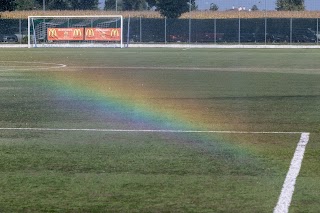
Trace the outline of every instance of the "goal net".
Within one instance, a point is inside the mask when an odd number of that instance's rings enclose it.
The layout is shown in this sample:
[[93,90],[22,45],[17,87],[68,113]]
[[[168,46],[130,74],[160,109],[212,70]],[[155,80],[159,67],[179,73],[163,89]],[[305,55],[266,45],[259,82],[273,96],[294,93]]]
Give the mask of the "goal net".
[[123,47],[123,17],[120,15],[116,15],[112,16],[28,16],[28,47],[91,47]]

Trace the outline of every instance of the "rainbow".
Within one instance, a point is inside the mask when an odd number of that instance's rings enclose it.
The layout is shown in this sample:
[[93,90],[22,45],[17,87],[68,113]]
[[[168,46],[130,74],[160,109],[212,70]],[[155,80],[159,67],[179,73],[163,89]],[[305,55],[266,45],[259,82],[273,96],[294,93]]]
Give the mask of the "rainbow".
[[[38,80],[44,82],[45,87],[60,97],[71,98],[74,100],[86,100],[78,102],[82,104],[76,107],[85,108],[91,107],[96,114],[97,112],[99,118],[106,118],[106,126],[101,127],[109,129],[148,130],[162,130],[202,131],[213,130],[219,127],[206,121],[207,118],[201,112],[201,105],[196,107],[190,112],[179,105],[174,98],[159,101],[153,97],[164,97],[163,91],[158,90],[144,82],[132,79],[122,78],[113,75],[113,72],[97,72],[79,71],[71,72],[48,72],[37,75]],[[189,144],[207,154],[220,158],[226,158],[231,156],[233,164],[240,167],[245,165],[253,167],[255,171],[259,171],[264,167],[257,156],[253,149],[250,148],[250,144],[246,144],[234,135],[229,134],[208,134],[204,133],[176,134],[171,134],[170,131],[165,133],[170,136],[173,141],[183,141],[183,144]],[[239,144],[235,143],[234,140],[239,140]],[[222,117],[214,116],[220,119],[224,119]]]
[[[106,75],[101,72],[94,76],[91,72],[50,72],[45,75],[45,82],[51,86],[50,90],[55,91],[58,95],[68,97],[76,97],[79,99],[87,99],[98,108],[97,112],[110,112],[120,119],[129,118],[133,121],[131,125],[126,128],[139,129],[143,128],[159,130],[163,129],[170,130],[207,130],[220,129],[219,127],[206,120],[208,120],[202,112],[201,105],[192,102],[193,109],[186,109],[174,98],[170,97],[166,100],[164,92],[158,89],[156,90],[149,85],[130,79],[116,79],[110,73]],[[219,112],[217,112],[214,118],[218,118],[217,123],[223,118],[219,117]],[[141,126],[138,124],[146,124]]]

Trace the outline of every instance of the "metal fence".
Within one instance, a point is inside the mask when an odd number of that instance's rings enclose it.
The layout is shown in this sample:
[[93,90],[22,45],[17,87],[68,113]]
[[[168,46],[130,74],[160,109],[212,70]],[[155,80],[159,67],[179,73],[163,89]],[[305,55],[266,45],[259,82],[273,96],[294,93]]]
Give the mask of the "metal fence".
[[[157,19],[139,18],[132,18],[130,19],[124,19],[124,25],[123,34],[125,42],[136,43],[181,43],[226,44],[266,44],[318,44],[320,39],[319,28],[319,18],[259,18],[245,19],[241,18],[237,19],[169,19],[161,18]],[[0,42],[7,42],[2,40],[3,35],[16,35],[17,39],[16,43],[22,43],[26,42],[27,30],[27,20],[23,19],[0,19]]]
[[[139,19],[130,19],[130,24],[123,24],[130,27],[129,34],[130,42],[141,42],[139,43],[154,42],[169,43],[178,42],[187,43],[232,44],[273,44],[277,43],[282,44],[318,44],[320,39],[319,28],[319,19],[270,18],[240,19],[196,19],[192,20],[184,19]],[[127,32],[127,27],[124,31]]]

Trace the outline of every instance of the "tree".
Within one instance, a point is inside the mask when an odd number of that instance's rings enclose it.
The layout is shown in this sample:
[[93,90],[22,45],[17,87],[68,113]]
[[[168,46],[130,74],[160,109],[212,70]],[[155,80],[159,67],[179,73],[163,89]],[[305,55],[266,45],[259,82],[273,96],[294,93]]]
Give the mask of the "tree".
[[105,0],[104,3],[105,1],[104,6],[104,10],[115,10],[116,6],[116,0]]
[[210,9],[209,10],[213,11],[217,11],[219,8],[217,4],[213,3],[210,4]]
[[[181,16],[184,13],[189,11],[190,7],[189,2],[190,4],[190,0],[157,0],[156,6],[161,15],[168,18],[177,18]],[[194,6],[195,4],[195,0],[191,0],[191,9],[193,4]]]
[[281,11],[300,11],[305,9],[304,0],[277,0],[276,5],[276,10]]
[[40,6],[39,5],[35,0],[16,0],[14,1],[15,5],[15,10],[28,10],[39,9]]
[[198,6],[195,2],[195,0],[192,0],[191,3],[191,11],[193,11],[198,10]]
[[258,11],[260,9],[256,6],[258,5],[253,5],[251,9],[251,11]]
[[[66,10],[71,9],[71,1],[69,0],[45,0],[45,10]],[[43,7],[43,0],[35,0],[36,4],[36,6],[38,9],[42,9]]]
[[125,10],[131,10],[129,11],[136,10],[142,10],[147,9],[147,4],[146,0],[123,0],[123,2],[122,9]]
[[0,11],[13,11],[15,8],[15,2],[11,0],[0,0]]
[[104,10],[116,10],[116,5],[117,1],[115,0],[105,0],[105,3]]
[[149,8],[155,7],[157,3],[157,1],[155,0],[146,0],[147,3]]
[[94,10],[98,9],[99,1],[100,0],[69,0],[70,2],[71,9],[76,10]]
[[49,0],[47,4],[48,5],[46,5],[49,10],[65,10],[70,9],[70,6],[69,1],[65,0]]

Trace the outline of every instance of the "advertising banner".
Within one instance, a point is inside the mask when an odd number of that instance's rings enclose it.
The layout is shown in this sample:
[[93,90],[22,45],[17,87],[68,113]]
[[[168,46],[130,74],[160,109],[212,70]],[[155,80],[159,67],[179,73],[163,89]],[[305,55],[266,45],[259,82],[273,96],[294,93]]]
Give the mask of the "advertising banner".
[[84,36],[84,28],[48,28],[47,31],[47,36],[49,41],[66,41],[64,40],[76,41],[83,40]]
[[121,28],[86,28],[85,31],[85,40],[96,41],[121,41]]

